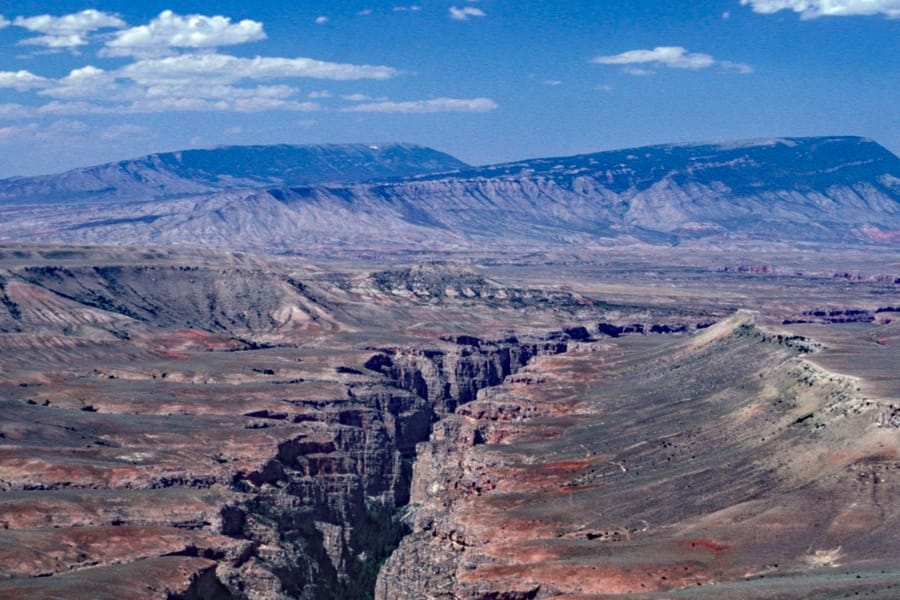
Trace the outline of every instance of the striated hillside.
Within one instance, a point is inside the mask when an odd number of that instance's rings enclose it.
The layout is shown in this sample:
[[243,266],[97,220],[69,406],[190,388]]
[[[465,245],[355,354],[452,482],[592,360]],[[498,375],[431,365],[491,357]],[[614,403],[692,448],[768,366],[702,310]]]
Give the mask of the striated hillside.
[[74,170],[56,175],[0,180],[0,201],[17,204],[103,200],[142,201],[238,188],[257,188],[269,186],[346,183],[452,170],[467,167],[464,163],[446,154],[424,147],[408,144],[327,144],[313,145],[236,146],[155,154],[141,158]]
[[[778,139],[717,145],[658,146],[553,159],[540,159],[446,173],[453,163],[436,160],[420,163],[420,172],[443,165],[445,172],[377,182],[277,186],[262,190],[240,190],[156,202],[6,207],[0,237],[17,240],[112,244],[186,244],[247,249],[269,252],[316,252],[319,245],[351,251],[389,245],[394,249],[497,247],[529,247],[549,244],[642,242],[672,244],[693,239],[873,243],[900,242],[900,159],[873,141],[852,137]],[[207,177],[213,166],[198,166],[180,171],[192,187],[220,185]],[[258,182],[282,172],[285,183],[297,180],[277,162],[254,166]],[[221,170],[231,172],[229,182],[248,182],[250,168],[228,162],[222,154]],[[433,152],[419,149],[409,159]],[[341,156],[359,167],[346,153]]]

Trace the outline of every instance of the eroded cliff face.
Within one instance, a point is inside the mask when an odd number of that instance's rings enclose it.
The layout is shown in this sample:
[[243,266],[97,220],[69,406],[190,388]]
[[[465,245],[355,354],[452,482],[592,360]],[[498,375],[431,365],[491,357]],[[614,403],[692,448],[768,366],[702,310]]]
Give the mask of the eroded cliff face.
[[537,356],[565,352],[565,341],[522,341],[512,338],[492,343],[469,336],[434,349],[386,349],[371,356],[364,366],[383,375],[383,382],[347,386],[347,399],[334,401],[318,413],[321,425],[315,435],[302,434],[280,443],[275,456],[254,472],[237,476],[233,487],[246,498],[230,509],[226,534],[253,542],[247,554],[237,563],[219,565],[218,575],[235,598],[370,598],[379,567],[406,532],[398,511],[408,504],[411,470],[418,444],[429,438],[433,421],[474,399],[479,389],[496,385]]
[[894,404],[862,396],[856,380],[823,370],[806,358],[817,346],[805,338],[759,329],[745,313],[688,338],[670,338],[651,347],[636,336],[609,342],[601,353],[594,347],[540,359],[435,424],[431,438],[418,446],[408,520],[412,530],[382,569],[375,589],[378,600],[580,598],[638,597],[643,598],[803,598],[862,593],[885,599],[897,594],[897,570],[884,558],[898,552],[896,540],[878,533],[900,524],[900,513],[888,499],[900,489],[897,461],[898,439],[888,420],[877,418]]
[[[370,598],[380,566],[408,529],[400,517],[409,500],[411,472],[418,444],[429,438],[434,421],[475,397],[479,389],[499,383],[537,356],[566,351],[565,336],[487,341],[465,336],[436,342],[430,347],[348,348],[334,352],[286,347],[252,347],[209,332],[171,331],[141,343],[141,350],[116,356],[126,343],[112,335],[88,348],[60,346],[61,337],[31,338],[16,361],[32,365],[36,355],[51,361],[64,354],[66,362],[40,374],[19,372],[15,381],[0,382],[4,394],[0,475],[4,552],[0,553],[0,597],[40,597],[63,585],[78,598],[94,598],[95,589],[129,591],[130,597],[211,599]],[[98,370],[93,353],[111,357]],[[90,369],[71,361],[80,354]]]

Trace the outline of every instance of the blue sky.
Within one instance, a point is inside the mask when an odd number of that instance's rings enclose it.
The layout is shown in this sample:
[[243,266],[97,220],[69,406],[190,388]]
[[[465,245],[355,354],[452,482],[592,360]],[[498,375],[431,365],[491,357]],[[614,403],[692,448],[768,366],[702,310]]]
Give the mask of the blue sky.
[[132,1],[18,0],[0,5],[0,177],[52,172],[160,151],[231,144],[405,141],[433,146],[474,164],[662,143],[796,135],[867,135],[900,154],[900,0],[586,0],[527,2],[508,0],[417,0],[401,3],[350,0],[343,2]]

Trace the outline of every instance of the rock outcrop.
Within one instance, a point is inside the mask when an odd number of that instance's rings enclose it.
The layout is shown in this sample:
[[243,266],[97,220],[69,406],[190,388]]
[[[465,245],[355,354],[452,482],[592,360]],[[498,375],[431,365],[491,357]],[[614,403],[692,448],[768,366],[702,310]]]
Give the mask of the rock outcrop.
[[24,264],[0,273],[4,302],[0,316],[0,342],[4,350],[0,380],[0,537],[0,597],[43,597],[69,588],[71,598],[92,598],[110,594],[130,597],[220,599],[370,598],[379,568],[408,529],[401,517],[409,502],[411,472],[418,444],[429,439],[433,423],[476,397],[478,390],[499,384],[536,357],[567,351],[566,334],[485,340],[466,334],[377,348],[368,343],[341,341],[341,331],[355,327],[355,317],[338,306],[348,292],[238,257],[235,264],[167,264],[166,258],[140,266],[81,266],[76,252],[52,256],[62,265]]
[[885,558],[896,553],[896,540],[878,533],[900,522],[900,512],[887,500],[899,487],[896,435],[888,434],[891,407],[859,395],[855,380],[825,371],[801,357],[813,349],[807,339],[762,331],[743,314],[694,337],[667,344],[666,352],[650,351],[637,338],[624,338],[602,355],[580,351],[540,359],[503,385],[481,391],[476,399],[436,423],[432,437],[420,446],[414,471],[408,521],[413,529],[380,572],[375,595],[379,600],[440,599],[663,597],[800,598],[863,594],[886,599],[897,593],[896,571]]

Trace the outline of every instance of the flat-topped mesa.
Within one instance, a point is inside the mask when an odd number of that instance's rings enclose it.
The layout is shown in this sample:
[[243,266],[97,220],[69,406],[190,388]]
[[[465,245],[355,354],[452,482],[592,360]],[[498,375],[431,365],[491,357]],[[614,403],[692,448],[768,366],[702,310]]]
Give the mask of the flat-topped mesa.
[[244,188],[351,183],[374,180],[383,180],[423,173],[442,172],[468,167],[465,163],[431,148],[405,143],[379,144],[263,145],[247,146],[228,146],[153,154],[139,158],[72,170],[61,174],[0,180],[0,201],[18,204],[81,201],[142,201]]
[[[0,181],[0,200],[11,204],[0,224],[0,238],[74,243],[194,245],[279,253],[353,252],[461,249],[541,249],[587,243],[609,244],[708,242],[895,244],[900,238],[900,158],[871,140],[855,137],[816,137],[708,144],[665,145],[473,167],[431,149],[405,145],[245,147],[171,153],[43,178]],[[427,283],[429,273],[410,273],[410,277]]]

